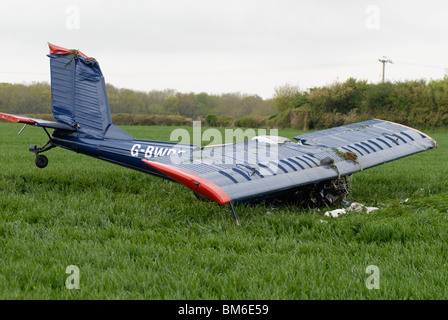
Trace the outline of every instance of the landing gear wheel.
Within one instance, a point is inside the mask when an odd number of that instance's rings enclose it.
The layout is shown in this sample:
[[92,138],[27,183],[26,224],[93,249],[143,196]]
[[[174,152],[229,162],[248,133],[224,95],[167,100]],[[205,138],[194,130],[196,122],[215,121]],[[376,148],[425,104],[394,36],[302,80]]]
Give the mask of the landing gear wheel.
[[45,168],[48,164],[48,158],[44,155],[36,155],[35,162],[36,166],[39,168]]

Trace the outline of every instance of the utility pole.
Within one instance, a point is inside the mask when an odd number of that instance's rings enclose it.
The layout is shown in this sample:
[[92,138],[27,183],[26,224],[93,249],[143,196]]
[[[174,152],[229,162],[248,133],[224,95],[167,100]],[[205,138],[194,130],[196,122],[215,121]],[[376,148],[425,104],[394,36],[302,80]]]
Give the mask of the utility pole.
[[382,81],[384,84],[385,76],[385,64],[388,63],[392,63],[390,64],[394,63],[390,60],[385,58],[387,57],[383,56],[383,59],[378,59],[381,63],[382,61],[383,67],[382,77]]

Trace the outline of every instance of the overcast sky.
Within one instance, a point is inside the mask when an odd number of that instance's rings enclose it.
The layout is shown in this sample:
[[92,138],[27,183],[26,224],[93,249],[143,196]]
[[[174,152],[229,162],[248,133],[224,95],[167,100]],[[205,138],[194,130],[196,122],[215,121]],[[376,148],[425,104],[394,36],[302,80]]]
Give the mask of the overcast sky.
[[441,79],[448,70],[448,2],[431,0],[419,1],[355,1],[229,0],[96,1],[92,0],[40,1],[0,0],[0,82],[25,83],[50,80],[47,42],[71,49],[77,49],[98,60],[107,82],[119,87],[145,91],[170,88],[183,92],[205,92],[213,94],[236,92],[259,95],[264,98],[271,98],[276,87],[286,84],[297,85],[303,90],[316,86],[326,85],[352,77],[374,83],[381,81],[382,64],[377,60],[385,56],[394,62],[386,65],[386,79],[393,81],[416,79]]

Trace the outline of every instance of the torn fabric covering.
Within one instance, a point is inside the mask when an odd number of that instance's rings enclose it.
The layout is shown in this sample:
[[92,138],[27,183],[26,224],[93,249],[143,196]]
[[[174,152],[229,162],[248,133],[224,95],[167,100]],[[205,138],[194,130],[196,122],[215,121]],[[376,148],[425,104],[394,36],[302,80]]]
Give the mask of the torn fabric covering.
[[50,54],[63,54],[61,55],[70,54],[76,54],[83,57],[87,59],[93,60],[93,58],[91,58],[86,55],[78,50],[71,50],[61,47],[48,43],[50,50]]

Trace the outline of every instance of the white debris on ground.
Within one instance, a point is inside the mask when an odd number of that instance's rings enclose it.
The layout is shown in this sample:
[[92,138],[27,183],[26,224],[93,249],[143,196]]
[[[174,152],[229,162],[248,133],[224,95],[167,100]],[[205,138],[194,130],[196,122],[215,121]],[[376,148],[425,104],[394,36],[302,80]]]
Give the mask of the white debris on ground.
[[325,212],[325,216],[336,218],[343,214],[347,213],[348,212],[365,213],[369,213],[379,209],[380,208],[374,207],[367,207],[360,203],[354,202],[347,207],[348,208],[337,209],[330,211]]
[[328,216],[335,217],[335,218],[341,215],[346,213],[346,209],[336,209],[334,210],[325,212],[325,214],[323,215]]

